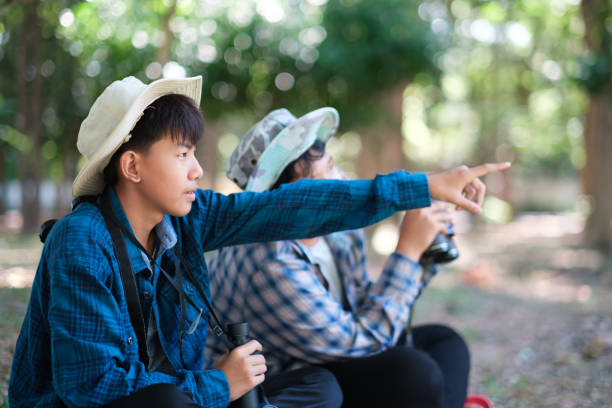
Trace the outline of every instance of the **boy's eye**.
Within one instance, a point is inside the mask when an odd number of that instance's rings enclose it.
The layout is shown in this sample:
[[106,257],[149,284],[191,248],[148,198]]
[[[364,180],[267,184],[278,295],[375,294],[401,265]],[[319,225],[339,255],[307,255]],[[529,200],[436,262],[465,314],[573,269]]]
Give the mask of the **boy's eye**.
[[187,153],[185,152],[181,152],[183,153],[179,153],[178,156],[179,158],[183,158],[187,157]]

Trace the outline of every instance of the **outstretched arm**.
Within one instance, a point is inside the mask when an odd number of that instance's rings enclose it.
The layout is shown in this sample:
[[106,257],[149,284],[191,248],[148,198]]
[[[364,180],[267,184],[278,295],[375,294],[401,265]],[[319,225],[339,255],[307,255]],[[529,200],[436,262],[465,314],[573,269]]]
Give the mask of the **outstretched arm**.
[[361,228],[386,218],[398,211],[428,207],[432,198],[456,204],[461,208],[480,213],[486,187],[478,178],[488,173],[509,168],[509,163],[496,164],[486,164],[472,168],[462,166],[456,169],[426,176],[421,173],[395,172],[388,175],[380,175],[372,180],[358,180],[352,181],[303,179],[283,186],[277,190],[259,193],[245,192],[227,196],[199,190],[193,210],[183,219],[186,229],[192,229],[206,251],[229,245],[287,239],[298,239],[324,235],[337,231]]
[[372,180],[358,180],[352,181],[303,179],[295,183],[287,184],[276,190],[259,193],[246,192],[226,196],[208,191],[198,191],[197,199],[191,212],[182,219],[186,228],[194,230],[194,235],[200,237],[204,250],[212,250],[220,247],[255,242],[304,238],[323,235],[336,231],[360,228],[379,221],[401,210],[430,206],[430,199],[426,175],[399,171],[386,175],[380,175]]

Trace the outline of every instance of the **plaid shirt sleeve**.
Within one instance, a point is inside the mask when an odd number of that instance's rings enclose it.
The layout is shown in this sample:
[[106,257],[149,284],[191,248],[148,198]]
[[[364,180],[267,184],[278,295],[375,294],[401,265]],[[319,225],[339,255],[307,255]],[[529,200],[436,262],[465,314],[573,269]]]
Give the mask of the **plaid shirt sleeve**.
[[[362,229],[344,232],[350,243],[348,251],[351,255],[347,257],[342,251],[336,251],[336,259],[339,264],[339,269],[349,276],[349,284],[347,290],[353,293],[351,297],[358,306],[369,300],[371,288],[374,284],[367,271],[366,248],[366,240]],[[390,275],[398,274],[407,276],[412,274],[417,279],[408,292],[404,294],[404,300],[411,307],[431,280],[438,272],[438,264],[428,264],[424,265],[416,262],[400,253],[394,252],[387,259],[379,276],[383,279]],[[403,330],[408,322],[409,316],[404,315],[397,322],[398,329]],[[414,273],[417,269],[420,273]]]
[[205,407],[224,407],[229,403],[227,385],[224,374],[217,370],[189,371],[180,369],[176,376],[155,372],[149,373],[138,359],[138,347],[124,302],[119,300],[124,296],[120,285],[110,283],[119,281],[118,272],[111,269],[112,247],[105,248],[100,242],[110,241],[109,237],[101,236],[102,226],[87,218],[86,223],[66,228],[64,223],[53,228],[54,237],[46,248],[41,261],[42,267],[48,272],[48,329],[50,333],[51,353],[50,357],[53,385],[58,396],[70,407],[88,407],[104,405],[146,386],[157,383],[171,383],[193,394],[195,401]]
[[244,192],[227,196],[211,193],[199,193],[191,213],[185,217],[185,222],[195,228],[200,228],[202,245],[206,251],[221,247],[246,243],[299,238],[324,235],[336,231],[359,228],[375,223],[401,210],[426,207],[431,204],[426,174],[420,173],[409,173],[405,171],[398,171],[387,175],[379,175],[372,180],[355,180],[351,181],[302,179],[295,183],[287,184],[276,190],[258,193]]
[[422,271],[421,266],[398,254],[392,255],[380,278],[375,283],[368,279],[361,291],[359,302],[354,303],[355,309],[348,311],[335,301],[317,277],[314,265],[291,249],[291,243],[286,241],[254,246],[245,250],[249,257],[240,259],[241,268],[253,268],[247,303],[259,332],[265,333],[266,348],[311,363],[322,363],[346,357],[357,357],[379,352],[394,344],[404,329],[408,320],[412,302],[419,290]]

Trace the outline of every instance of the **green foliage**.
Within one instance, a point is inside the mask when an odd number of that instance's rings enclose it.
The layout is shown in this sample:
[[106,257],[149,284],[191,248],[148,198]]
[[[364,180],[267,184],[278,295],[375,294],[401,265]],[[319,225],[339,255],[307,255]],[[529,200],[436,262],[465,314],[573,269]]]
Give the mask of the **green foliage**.
[[[58,13],[75,2],[57,0],[40,3],[38,10],[42,25],[41,54],[41,67],[28,67],[31,73],[31,81],[36,74],[43,76],[42,107],[42,129],[43,137],[41,145],[46,146],[43,150],[45,160],[40,163],[42,172],[58,180],[62,177],[61,171],[53,171],[75,150],[76,131],[88,108],[87,103],[80,95],[83,88],[78,78],[79,63],[66,49],[66,45],[57,34],[59,24]],[[16,7],[8,10],[4,18],[3,32],[0,51],[0,144],[5,152],[8,167],[6,175],[12,178],[17,176],[20,152],[29,152],[32,148],[31,135],[18,133],[14,127],[17,114],[17,91],[15,86],[17,74],[16,55],[23,52],[19,39],[21,22],[24,16],[25,7]]]
[[551,5],[529,0],[515,2],[454,0],[446,12],[435,7],[436,1],[427,2],[429,20],[442,19],[454,28],[451,44],[435,59],[441,71],[441,87],[417,80],[406,90],[415,108],[407,111],[404,125],[405,153],[427,165],[440,162],[443,167],[462,162],[479,162],[485,160],[512,160],[525,175],[545,171],[572,176],[584,163],[582,116],[588,99],[575,78],[582,74],[586,83],[599,88],[608,74],[604,64],[586,74],[580,65],[584,51],[583,39],[584,35],[579,6],[573,2],[560,1]]
[[[147,83],[164,75],[203,75],[205,80],[202,107],[207,119],[231,125],[221,131],[241,132],[230,123],[247,123],[274,108],[284,106],[299,114],[327,104],[340,110],[345,130],[386,117],[379,101],[390,89],[406,83],[403,120],[404,152],[414,162],[427,167],[485,160],[513,160],[527,174],[544,171],[574,174],[584,163],[582,116],[589,96],[583,91],[594,92],[609,83],[611,62],[609,47],[596,54],[584,52],[584,29],[577,2],[561,0],[549,4],[535,0],[505,1],[454,0],[450,2],[406,0],[227,0],[156,0],[137,3],[124,0],[96,0],[92,1],[48,0],[37,5],[43,23],[42,64],[36,74],[44,75],[42,148],[44,172],[62,177],[60,167],[76,160],[75,142],[80,123],[97,95],[112,81],[133,74]],[[20,24],[24,16],[25,5],[7,9],[0,24],[0,124],[13,128],[17,109],[15,84]],[[1,142],[8,167],[16,166],[17,149],[3,138]],[[609,37],[608,27],[602,27],[599,36]]]
[[[155,1],[140,3],[117,0],[82,2],[52,0],[39,3],[38,12],[43,22],[42,65],[37,73],[44,76],[42,150],[46,174],[62,175],[57,170],[68,157],[73,165],[77,155],[74,148],[80,122],[99,93],[112,81],[132,74],[147,82],[168,75],[204,75],[203,108],[206,118],[218,120],[238,114],[249,117],[262,115],[274,107],[288,106],[298,114],[325,105],[336,105],[342,112],[344,125],[349,126],[376,118],[377,106],[371,103],[371,96],[382,93],[389,87],[408,80],[419,72],[436,72],[432,59],[437,43],[428,26],[417,14],[418,2],[397,0],[361,1],[332,0],[328,3],[304,0],[268,2],[240,1]],[[19,50],[18,31],[24,14],[25,7],[14,7],[8,11],[2,30],[0,97],[0,123],[13,127],[16,115],[15,64]],[[162,51],[166,46],[169,52],[165,61]]]
[[27,153],[27,152],[31,151],[32,146],[30,141],[27,136],[23,134],[14,128],[10,126],[4,125],[0,125],[0,142],[5,143],[7,147],[11,147],[21,152]]
[[423,72],[438,73],[438,69],[434,66],[433,57],[438,50],[439,39],[432,34],[427,23],[418,17],[417,10],[420,2],[401,0],[388,0],[383,2],[367,1],[333,1],[328,4],[322,24],[328,36],[319,48],[320,57],[313,69],[313,75],[317,83],[327,88],[329,104],[338,107],[342,113],[344,121],[351,123],[363,121],[379,108],[372,102],[372,96],[381,95],[390,88],[398,84],[406,83],[417,74]]

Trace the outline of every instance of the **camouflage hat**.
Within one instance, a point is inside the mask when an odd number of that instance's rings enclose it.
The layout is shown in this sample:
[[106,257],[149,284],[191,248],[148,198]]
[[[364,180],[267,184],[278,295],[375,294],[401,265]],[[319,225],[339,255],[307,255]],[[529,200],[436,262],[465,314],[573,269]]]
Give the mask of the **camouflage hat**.
[[246,190],[260,192],[272,187],[285,168],[310,148],[317,139],[325,143],[337,130],[339,123],[339,114],[334,108],[326,107],[311,112],[298,119],[286,109],[280,109],[272,111],[247,131],[237,148],[232,152],[226,168],[226,175],[240,187]]

